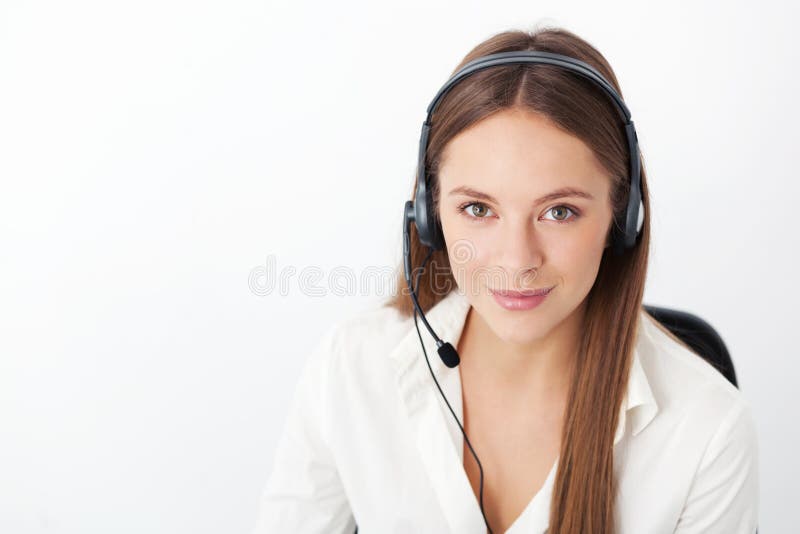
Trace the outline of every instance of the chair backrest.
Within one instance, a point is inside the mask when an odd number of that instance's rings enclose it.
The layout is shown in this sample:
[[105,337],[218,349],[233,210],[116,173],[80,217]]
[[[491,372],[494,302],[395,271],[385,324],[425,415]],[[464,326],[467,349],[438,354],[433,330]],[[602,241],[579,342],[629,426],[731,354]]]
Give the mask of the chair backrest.
[[704,320],[690,313],[668,308],[645,304],[644,307],[647,312],[723,374],[734,386],[738,387],[734,366],[724,342],[714,328]]

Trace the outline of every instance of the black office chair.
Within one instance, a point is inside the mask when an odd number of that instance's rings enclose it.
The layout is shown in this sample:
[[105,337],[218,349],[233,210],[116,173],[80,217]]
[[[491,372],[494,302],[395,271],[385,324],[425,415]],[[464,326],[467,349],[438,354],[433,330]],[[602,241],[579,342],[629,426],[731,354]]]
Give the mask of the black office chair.
[[713,327],[701,318],[687,312],[647,304],[643,305],[647,312],[723,374],[734,386],[738,387],[734,366],[724,342]]

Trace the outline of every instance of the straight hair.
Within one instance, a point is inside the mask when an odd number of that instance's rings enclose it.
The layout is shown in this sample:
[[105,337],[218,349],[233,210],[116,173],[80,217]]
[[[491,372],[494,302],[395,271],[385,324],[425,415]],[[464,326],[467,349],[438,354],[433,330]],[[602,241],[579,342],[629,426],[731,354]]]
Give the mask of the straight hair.
[[[627,383],[638,330],[648,263],[650,232],[650,208],[646,175],[642,167],[641,190],[644,208],[643,228],[635,246],[616,257],[609,246],[604,251],[594,285],[589,290],[575,369],[570,385],[561,436],[559,463],[553,487],[549,528],[551,534],[614,533],[617,486],[614,473],[614,436]],[[429,174],[436,222],[439,222],[439,189],[438,170],[446,144],[465,129],[500,110],[521,109],[544,115],[560,128],[583,141],[612,178],[610,198],[615,223],[623,220],[630,184],[628,147],[623,122],[615,105],[604,91],[579,75],[556,66],[535,64],[493,66],[465,77],[444,96],[431,118],[432,123],[425,164]],[[453,73],[472,60],[493,53],[528,50],[564,54],[595,67],[622,97],[615,74],[602,54],[589,43],[566,29],[546,27],[531,31],[511,30],[494,35],[470,50]],[[420,307],[426,311],[448,295],[441,286],[456,288],[446,249],[433,251],[426,269],[420,274],[418,294]],[[414,306],[406,288],[401,262],[397,274],[397,289],[385,304],[409,317]],[[411,225],[411,269],[418,269],[428,251],[419,241],[415,225]],[[415,199],[416,179],[409,199]]]

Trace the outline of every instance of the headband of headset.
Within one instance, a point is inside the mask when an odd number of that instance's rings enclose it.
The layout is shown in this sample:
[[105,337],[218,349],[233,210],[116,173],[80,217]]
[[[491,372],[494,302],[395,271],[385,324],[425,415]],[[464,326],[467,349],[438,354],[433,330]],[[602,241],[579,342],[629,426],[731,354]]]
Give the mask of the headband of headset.
[[431,195],[425,162],[432,116],[442,98],[461,80],[477,71],[496,66],[511,64],[546,64],[560,67],[575,73],[589,80],[602,89],[610,98],[623,119],[628,143],[629,155],[630,190],[622,233],[617,232],[618,225],[614,225],[612,243],[615,254],[621,254],[625,249],[633,247],[642,226],[644,216],[640,185],[641,169],[637,135],[629,110],[620,96],[607,80],[595,69],[583,61],[564,55],[540,51],[513,51],[487,55],[468,62],[452,76],[438,92],[427,109],[427,116],[421,131],[417,171],[417,185],[413,213],[413,217],[421,243],[433,249],[444,249],[444,241],[440,226],[436,223],[433,215]]

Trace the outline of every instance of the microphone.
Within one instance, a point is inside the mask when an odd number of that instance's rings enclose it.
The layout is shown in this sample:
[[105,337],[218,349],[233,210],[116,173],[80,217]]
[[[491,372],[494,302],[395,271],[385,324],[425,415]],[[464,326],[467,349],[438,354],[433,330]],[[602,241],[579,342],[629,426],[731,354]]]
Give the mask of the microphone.
[[[415,290],[411,283],[410,223],[415,220],[413,201],[407,201],[404,208],[403,239],[404,269],[406,282],[414,305],[414,323],[430,373],[439,391],[461,431],[465,441],[476,461],[480,472],[480,498],[479,502],[486,526],[489,534],[494,534],[485,515],[483,504],[483,469],[480,461],[463,427],[441,388],[430,364],[417,321],[417,314],[420,315],[427,329],[436,341],[437,351],[443,363],[451,369],[460,364],[460,358],[454,347],[448,342],[442,341],[435,333],[428,322],[419,305]],[[423,270],[434,249],[428,246],[429,250],[422,263],[421,270]],[[416,275],[415,285],[418,287],[420,271]]]
[[[403,244],[404,266],[405,279],[409,290],[412,301],[417,312],[420,316],[425,326],[435,340],[437,347],[437,351],[442,361],[447,367],[453,368],[460,364],[460,358],[456,350],[449,342],[445,342],[438,337],[428,322],[418,302],[415,290],[411,282],[410,224],[415,220],[413,201],[408,200],[405,204],[403,227]],[[433,250],[431,248],[421,267],[423,269]]]

